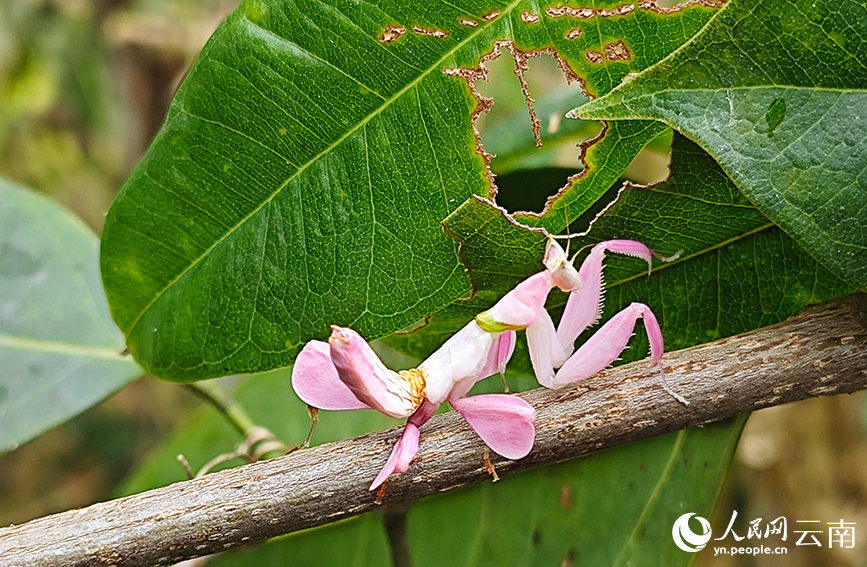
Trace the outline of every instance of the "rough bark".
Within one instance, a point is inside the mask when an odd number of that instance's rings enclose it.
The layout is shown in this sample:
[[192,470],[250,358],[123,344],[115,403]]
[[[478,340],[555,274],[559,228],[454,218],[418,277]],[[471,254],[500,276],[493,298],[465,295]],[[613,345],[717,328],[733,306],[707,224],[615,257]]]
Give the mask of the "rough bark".
[[[577,385],[556,391],[539,389],[521,395],[538,410],[535,449],[524,459],[513,461],[490,455],[499,475],[569,459],[595,451],[770,406],[818,396],[853,392],[867,387],[867,298],[855,296],[811,309],[780,324],[716,342],[667,354],[664,361],[671,387],[691,400],[687,407],[663,392],[657,372],[643,361],[611,369]],[[0,529],[0,565],[54,566],[163,565],[345,518],[378,508],[368,485],[382,467],[400,431],[391,429],[208,475],[125,498],[41,518],[19,526]],[[421,450],[407,473],[391,478],[382,505],[389,506],[490,479],[483,461],[485,446],[454,411],[435,417],[422,428]]]

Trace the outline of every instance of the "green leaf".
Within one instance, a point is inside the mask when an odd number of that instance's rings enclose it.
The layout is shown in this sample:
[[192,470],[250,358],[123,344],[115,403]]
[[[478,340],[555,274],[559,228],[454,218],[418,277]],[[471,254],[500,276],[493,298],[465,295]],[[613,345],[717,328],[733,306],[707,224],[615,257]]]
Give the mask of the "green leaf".
[[[630,187],[615,206],[595,224],[591,234],[593,239],[628,238],[639,240],[664,254],[682,253],[677,261],[666,264],[656,263],[651,277],[646,275],[646,265],[631,258],[609,254],[606,264],[606,299],[603,321],[634,300],[649,304],[659,318],[669,351],[684,348],[778,322],[798,312],[804,307],[852,292],[852,288],[827,270],[748,202],[709,155],[689,140],[676,134],[674,138],[670,180],[654,187]],[[640,332],[639,347],[623,354],[624,361],[644,357],[646,340]],[[555,298],[550,304],[559,305],[564,302]]]
[[110,318],[99,280],[96,237],[77,218],[54,202],[0,178],[0,453],[10,450],[89,407],[141,374],[141,370],[131,359],[120,354],[124,347],[123,338]]
[[709,518],[746,417],[690,429],[617,448],[553,466],[532,469],[494,483],[484,483],[463,491],[448,493],[414,504],[407,519],[413,565],[441,565],[441,548],[447,546],[451,565],[558,565],[631,566],[689,565],[694,557],[677,548],[671,538],[671,528],[676,518],[689,511]]
[[867,166],[867,64],[867,4],[862,0],[776,0],[764,2],[730,1],[699,35],[670,56],[603,97],[577,109],[577,117],[609,120],[658,119],[676,128],[706,148],[753,203],[835,273],[861,289],[867,289],[867,189],[863,172]]
[[[715,10],[696,4],[667,16],[640,7],[627,16],[599,17],[575,40],[565,38],[577,20],[541,14],[539,24],[525,24],[521,13],[536,8],[529,2],[407,4],[390,1],[361,5],[342,0],[327,4],[272,0],[248,0],[217,29],[176,95],[162,130],[119,194],[106,219],[101,258],[104,283],[112,311],[138,361],[157,377],[183,381],[286,366],[307,340],[325,336],[329,324],[349,325],[371,339],[387,335],[439,310],[472,290],[454,242],[441,232],[440,222],[472,194],[489,195],[489,182],[470,118],[477,102],[462,78],[442,73],[445,68],[473,68],[498,39],[511,38],[519,50],[553,49],[584,79],[589,93],[607,92],[623,75],[656,62],[698,30]],[[603,65],[589,62],[585,54],[621,40],[630,41],[630,59]],[[389,44],[378,39],[392,23],[410,30]],[[447,31],[447,38],[412,32],[413,28]],[[617,2],[596,2],[599,9],[613,9]],[[459,23],[472,18],[476,27]]]

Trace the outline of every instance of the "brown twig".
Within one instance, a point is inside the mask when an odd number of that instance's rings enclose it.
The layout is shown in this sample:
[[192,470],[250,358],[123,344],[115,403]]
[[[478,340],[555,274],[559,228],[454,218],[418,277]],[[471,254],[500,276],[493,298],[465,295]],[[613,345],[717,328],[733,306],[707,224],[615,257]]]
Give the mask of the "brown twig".
[[[611,369],[577,385],[554,391],[539,389],[521,395],[537,409],[537,439],[533,450],[526,458],[513,462],[492,454],[492,460],[500,475],[569,459],[595,451],[770,406],[817,396],[848,393],[867,388],[867,298],[855,296],[811,309],[780,324],[667,355],[664,360],[670,385],[692,402],[687,407],[663,392],[657,372],[644,361]],[[399,433],[397,428],[344,441],[322,445],[281,457],[219,472],[136,495],[38,519],[19,526],[0,529],[0,566],[131,566],[162,565],[353,516],[377,508],[368,486],[384,463]],[[422,430],[421,449],[407,473],[391,477],[383,504],[393,505],[490,479],[483,458],[486,447],[455,412],[435,416]]]

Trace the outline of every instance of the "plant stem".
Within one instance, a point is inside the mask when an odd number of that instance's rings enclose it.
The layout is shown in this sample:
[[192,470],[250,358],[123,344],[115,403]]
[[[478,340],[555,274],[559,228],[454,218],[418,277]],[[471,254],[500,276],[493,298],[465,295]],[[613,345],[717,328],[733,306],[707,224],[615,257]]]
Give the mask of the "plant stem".
[[[286,453],[287,449],[281,442],[277,441],[273,434],[265,428],[256,425],[253,419],[241,405],[236,400],[214,381],[199,381],[184,386],[189,390],[213,406],[224,415],[229,422],[244,436],[245,442],[239,450],[242,456],[247,455],[253,460],[266,460]],[[208,470],[204,470],[199,473],[204,474]]]
[[212,381],[200,381],[184,385],[187,389],[206,401],[212,405],[225,416],[228,420],[245,438],[256,425],[252,418],[240,404],[221,387],[216,383]]
[[406,503],[397,506],[387,511],[383,514],[382,519],[387,536],[391,553],[393,567],[411,567],[412,565],[409,549],[409,543],[407,527],[407,515],[410,505]]

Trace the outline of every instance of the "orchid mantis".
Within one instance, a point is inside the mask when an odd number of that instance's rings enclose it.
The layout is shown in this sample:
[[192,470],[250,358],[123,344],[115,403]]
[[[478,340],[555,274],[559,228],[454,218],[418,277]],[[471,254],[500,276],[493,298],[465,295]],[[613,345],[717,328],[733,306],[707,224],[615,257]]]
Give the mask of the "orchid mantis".
[[[299,397],[310,406],[327,410],[374,409],[393,417],[409,419],[385,465],[370,486],[371,491],[382,485],[392,473],[406,472],[419,447],[419,428],[432,416],[442,402],[449,401],[490,448],[508,459],[524,458],[533,447],[535,410],[521,398],[504,394],[465,396],[476,382],[498,372],[502,374],[514,349],[517,330],[526,330],[533,369],[541,385],[555,389],[590,376],[612,363],[624,351],[637,319],[643,319],[649,338],[652,364],[659,368],[665,390],[683,403],[689,403],[666,386],[662,364],[663,340],[658,322],[646,304],[633,303],[602,326],[586,343],[573,353],[575,338],[600,317],[602,298],[602,270],[605,251],[636,256],[651,263],[653,256],[669,261],[634,240],[611,240],[596,245],[578,271],[554,239],[550,239],[545,251],[544,270],[524,280],[498,302],[457,332],[417,368],[398,372],[388,369],[359,334],[348,328],[333,326],[328,342],[310,341],[298,356],[293,369],[292,382]],[[556,329],[543,305],[554,286],[570,294],[560,325]]]
[[408,417],[406,425],[387,462],[369,488],[375,490],[392,474],[406,471],[419,446],[419,429],[435,412],[442,402],[447,401],[457,410],[490,448],[509,459],[520,459],[531,451],[535,437],[535,410],[522,399],[504,394],[477,395],[468,398],[464,397],[476,382],[504,369],[515,345],[515,331],[491,333],[484,331],[473,320],[454,335],[416,369],[396,372],[387,368],[360,335],[351,329],[334,326],[328,342],[310,341],[296,359],[292,377],[293,387],[300,398],[310,406],[328,410],[342,410],[371,408],[393,417]]

